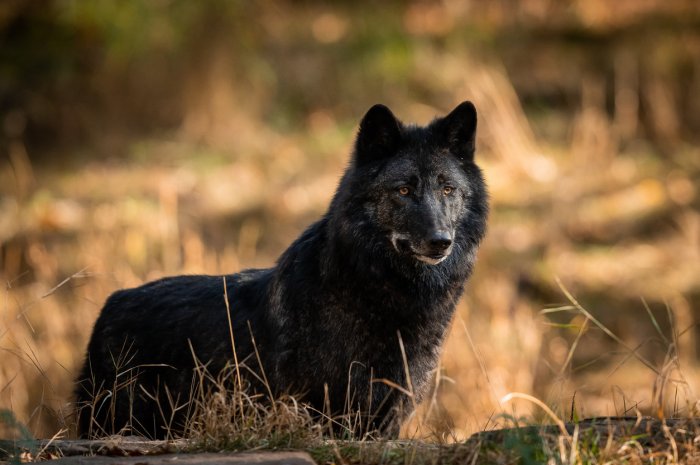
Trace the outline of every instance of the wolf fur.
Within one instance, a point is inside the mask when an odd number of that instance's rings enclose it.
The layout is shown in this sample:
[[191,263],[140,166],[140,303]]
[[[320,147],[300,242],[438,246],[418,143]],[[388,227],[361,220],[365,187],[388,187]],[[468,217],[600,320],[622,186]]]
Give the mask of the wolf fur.
[[463,102],[449,114],[423,127],[403,124],[383,105],[374,105],[362,119],[352,157],[326,214],[291,244],[271,269],[252,269],[225,276],[228,307],[224,299],[224,276],[181,276],[167,278],[111,294],[95,324],[84,365],[77,382],[78,426],[82,437],[126,432],[157,438],[182,433],[187,419],[186,407],[175,412],[169,405],[186,403],[191,396],[196,363],[216,374],[233,361],[229,315],[239,362],[249,368],[241,371],[253,390],[274,395],[292,393],[318,411],[333,415],[350,412],[359,413],[365,424],[358,432],[375,431],[393,437],[414,403],[405,394],[390,383],[412,389],[417,402],[426,394],[456,305],[474,265],[477,248],[485,232],[488,209],[486,188],[480,170],[474,162],[477,113],[471,102]]

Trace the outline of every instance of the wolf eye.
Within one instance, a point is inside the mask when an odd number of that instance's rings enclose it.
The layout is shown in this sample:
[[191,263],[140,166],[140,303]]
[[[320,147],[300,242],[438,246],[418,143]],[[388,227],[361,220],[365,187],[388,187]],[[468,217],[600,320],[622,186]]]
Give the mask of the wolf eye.
[[443,194],[447,196],[448,195],[449,195],[453,192],[453,188],[449,186],[445,186],[444,188],[443,186]]
[[410,188],[407,186],[403,186],[399,187],[398,191],[401,196],[407,196],[410,192]]

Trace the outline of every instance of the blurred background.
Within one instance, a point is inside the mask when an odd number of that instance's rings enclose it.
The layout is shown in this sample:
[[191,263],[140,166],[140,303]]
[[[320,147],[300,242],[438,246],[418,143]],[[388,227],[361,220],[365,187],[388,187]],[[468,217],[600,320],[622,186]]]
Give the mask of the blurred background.
[[412,422],[404,434],[459,439],[525,415],[541,416],[531,402],[500,403],[508,392],[523,392],[541,399],[564,419],[598,415],[695,415],[700,294],[700,4],[693,0],[503,0],[375,2],[266,1],[108,0],[4,0],[0,5],[0,407],[12,411],[37,437],[50,437],[70,424],[71,390],[93,324],[106,297],[113,291],[167,275],[186,273],[229,273],[245,267],[268,266],[302,230],[324,212],[349,157],[358,121],[373,103],[386,103],[402,120],[424,124],[465,100],[474,101],[480,114],[477,158],[490,186],[493,207],[489,232],[443,353],[438,390],[424,408],[425,420]]

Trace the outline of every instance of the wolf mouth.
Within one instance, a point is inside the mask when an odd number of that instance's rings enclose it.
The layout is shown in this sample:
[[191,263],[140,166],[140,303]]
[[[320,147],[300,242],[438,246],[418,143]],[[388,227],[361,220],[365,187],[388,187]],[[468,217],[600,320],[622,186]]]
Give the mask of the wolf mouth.
[[397,233],[392,233],[391,237],[391,241],[396,251],[400,253],[407,254],[420,261],[430,265],[437,265],[446,259],[449,255],[452,248],[448,248],[445,252],[439,253],[425,253],[417,251],[411,244],[405,235]]
[[414,254],[415,258],[425,263],[432,265],[436,265],[440,263],[445,260],[448,256],[448,254],[440,254],[426,255]]

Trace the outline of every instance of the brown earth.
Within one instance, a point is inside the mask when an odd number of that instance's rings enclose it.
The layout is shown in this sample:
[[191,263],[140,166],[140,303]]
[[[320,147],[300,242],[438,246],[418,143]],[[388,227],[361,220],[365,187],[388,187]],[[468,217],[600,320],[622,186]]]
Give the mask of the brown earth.
[[194,446],[185,440],[165,441],[149,441],[136,437],[113,437],[102,440],[78,440],[0,441],[0,464],[34,461],[49,461],[58,465],[166,465],[173,462],[189,465],[287,464],[292,465],[304,465],[316,463],[402,463],[410,458],[410,463],[459,463],[465,459],[476,460],[518,462],[527,454],[535,458],[540,451],[577,450],[576,454],[607,454],[614,457],[632,452],[647,458],[665,456],[673,463],[690,463],[700,457],[697,446],[700,429],[700,420],[691,418],[661,420],[642,416],[596,418],[551,425],[529,425],[482,432],[472,435],[466,442],[440,445],[407,440],[383,442],[364,441],[360,442],[331,441],[326,444],[309,447],[309,451],[255,451],[218,453],[204,452],[190,452]]

